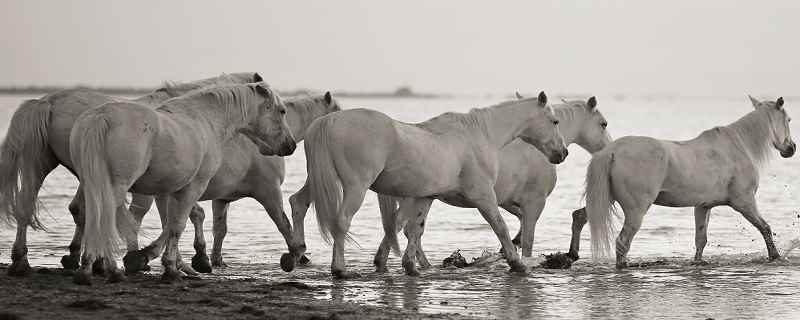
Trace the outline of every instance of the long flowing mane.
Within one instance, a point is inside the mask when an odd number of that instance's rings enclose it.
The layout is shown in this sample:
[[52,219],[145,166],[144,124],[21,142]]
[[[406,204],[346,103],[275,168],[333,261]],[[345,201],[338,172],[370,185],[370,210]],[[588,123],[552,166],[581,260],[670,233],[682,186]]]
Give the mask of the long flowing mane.
[[437,128],[451,128],[455,125],[464,128],[476,128],[481,130],[488,131],[487,125],[492,116],[492,111],[506,107],[526,103],[537,103],[537,98],[525,98],[527,99],[511,100],[502,102],[488,107],[476,108],[470,109],[467,113],[447,112],[430,119],[419,124],[420,126],[435,132]]
[[733,123],[725,127],[729,129],[735,144],[741,148],[756,165],[757,167],[761,167],[771,159],[771,142],[770,137],[772,136],[771,119],[766,108],[760,108],[749,113]]
[[242,81],[237,81],[238,79],[236,76],[224,73],[218,76],[184,83],[171,81],[165,81],[160,88],[157,89],[153,92],[163,92],[172,97],[176,97],[191,91],[206,87],[218,86],[235,83],[242,83]]
[[218,86],[205,87],[191,91],[185,95],[167,100],[160,109],[171,111],[190,102],[196,102],[198,99],[205,100],[211,99],[212,104],[220,106],[225,109],[229,121],[240,121],[236,118],[240,118],[243,121],[248,118],[250,108],[255,105],[258,94],[253,87],[257,84],[226,84]]

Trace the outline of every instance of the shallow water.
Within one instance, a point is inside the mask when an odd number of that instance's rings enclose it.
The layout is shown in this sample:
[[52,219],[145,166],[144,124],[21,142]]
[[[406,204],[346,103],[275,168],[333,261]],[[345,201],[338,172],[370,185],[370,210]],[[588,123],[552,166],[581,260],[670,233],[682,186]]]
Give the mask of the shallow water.
[[[292,279],[323,287],[320,299],[333,299],[399,307],[427,313],[451,312],[488,317],[639,318],[665,317],[684,318],[774,318],[800,317],[800,254],[795,250],[783,261],[767,263],[763,240],[756,230],[737,213],[726,207],[713,209],[706,252],[710,265],[694,266],[689,263],[694,251],[694,221],[691,208],[679,209],[652,207],[633,243],[630,255],[633,261],[665,261],[649,267],[617,272],[610,263],[581,260],[570,270],[535,269],[527,276],[509,275],[503,262],[479,269],[443,269],[435,267],[416,279],[402,275],[399,258],[391,257],[389,274],[372,275],[372,258],[382,233],[375,195],[369,193],[351,228],[360,247],[351,244],[347,248],[348,266],[363,274],[363,278],[345,282],[332,280],[328,273],[330,247],[319,238],[312,212],[306,220],[307,240],[313,265],[286,275],[276,265],[285,248],[285,243],[258,203],[248,198],[231,205],[224,255],[230,268],[214,272],[228,277],[261,276],[281,280]],[[645,135],[669,139],[688,139],[713,126],[727,124],[750,110],[749,101],[744,97],[729,99],[634,99],[619,101],[599,97],[599,108],[609,120],[609,129],[613,136]],[[582,206],[583,177],[590,155],[573,145],[568,160],[558,168],[559,182],[548,202],[537,229],[531,266],[540,260],[539,254],[568,250],[571,211]],[[498,241],[476,210],[454,208],[435,202],[426,225],[424,244],[432,263],[437,264],[458,248],[466,257],[479,256],[484,249],[497,250]],[[800,187],[800,158],[784,159],[777,157],[762,173],[758,199],[762,214],[771,225],[779,248],[788,248],[790,241],[800,236],[800,215],[797,204]],[[72,221],[66,208],[78,182],[66,170],[59,168],[48,177],[40,197],[45,209],[43,219],[51,232],[29,232],[29,257],[33,265],[56,267],[72,236]],[[439,100],[394,99],[340,99],[345,108],[364,106],[377,109],[403,121],[420,121],[447,111],[465,111],[472,107],[488,105],[499,99],[460,98]],[[288,210],[288,196],[300,188],[305,178],[305,160],[301,147],[298,153],[287,158],[284,206]],[[0,132],[5,132],[11,113],[26,96],[0,96]],[[142,243],[154,239],[160,230],[157,214],[145,216]],[[12,229],[3,229],[0,234],[0,261],[9,262],[9,252],[15,234]],[[190,258],[193,233],[189,227],[183,235],[181,245],[185,260]],[[205,226],[207,239],[211,244],[210,202],[206,202],[207,220]],[[516,218],[505,214],[512,234],[519,227]],[[583,235],[582,256],[588,259],[588,230]],[[794,101],[789,100],[786,107],[792,115]],[[792,131],[800,132],[795,120]]]

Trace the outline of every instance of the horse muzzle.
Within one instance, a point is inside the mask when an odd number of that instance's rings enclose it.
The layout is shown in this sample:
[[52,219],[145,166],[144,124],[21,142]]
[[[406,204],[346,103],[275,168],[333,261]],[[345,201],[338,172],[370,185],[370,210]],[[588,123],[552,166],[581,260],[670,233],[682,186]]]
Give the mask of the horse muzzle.
[[780,151],[780,155],[784,158],[789,158],[793,156],[796,150],[796,146],[794,142],[791,142],[789,146],[786,148]]
[[281,144],[281,148],[280,149],[276,154],[279,156],[288,156],[292,154],[296,149],[296,143],[293,139],[289,138],[285,142]]
[[565,160],[569,153],[567,149],[563,149],[563,150],[557,153],[554,153],[549,156],[549,162],[553,164],[559,164],[563,162]]

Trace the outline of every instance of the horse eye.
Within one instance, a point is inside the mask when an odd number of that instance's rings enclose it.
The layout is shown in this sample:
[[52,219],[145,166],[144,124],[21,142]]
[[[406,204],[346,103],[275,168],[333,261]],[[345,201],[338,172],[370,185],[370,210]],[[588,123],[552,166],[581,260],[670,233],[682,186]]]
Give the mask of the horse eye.
[[287,114],[286,113],[286,110],[284,109],[279,111],[281,112],[280,113],[283,115]]
[[608,125],[608,123],[606,122],[602,122],[601,125],[601,127],[606,128]]
[[554,120],[553,123],[554,125],[558,125],[559,123],[559,121],[558,120]]

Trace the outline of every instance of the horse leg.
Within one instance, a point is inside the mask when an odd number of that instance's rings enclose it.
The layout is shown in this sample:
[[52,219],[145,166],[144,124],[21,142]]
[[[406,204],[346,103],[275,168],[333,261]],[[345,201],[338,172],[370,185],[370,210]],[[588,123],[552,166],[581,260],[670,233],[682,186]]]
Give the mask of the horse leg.
[[82,188],[79,186],[78,190],[70,203],[68,208],[73,218],[75,225],[75,231],[71,242],[68,248],[69,250],[69,255],[64,255],[61,260],[62,267],[67,270],[77,270],[80,266],[80,260],[81,244],[83,233],[85,216],[84,215],[83,207],[85,203],[83,195]]
[[481,195],[474,195],[470,197],[473,201],[483,217],[489,224],[500,241],[504,255],[510,267],[512,272],[524,273],[527,272],[527,268],[522,262],[511,241],[506,224],[500,215],[494,191],[490,188]]
[[580,209],[573,211],[572,216],[572,223],[571,227],[572,231],[571,238],[570,247],[569,251],[567,255],[574,261],[579,260],[580,236],[583,228],[587,222],[587,217],[585,207]]
[[203,224],[205,217],[204,210],[196,202],[191,210],[189,217],[192,224],[193,224],[195,237],[193,245],[196,253],[192,258],[191,265],[194,270],[201,273],[212,273],[212,267],[208,256],[206,253],[206,243],[203,230]]
[[344,186],[343,191],[343,199],[337,216],[342,217],[341,221],[345,221],[345,225],[340,226],[342,232],[334,232],[333,236],[334,240],[331,268],[331,272],[334,278],[345,279],[359,277],[358,273],[347,271],[344,256],[344,248],[345,238],[353,217],[360,207],[363,202],[367,188],[366,186]]
[[28,218],[17,217],[16,219],[17,224],[15,241],[12,248],[12,252],[11,256],[12,262],[8,269],[8,274],[12,276],[23,276],[27,275],[32,271],[28,261],[27,256],[28,249],[26,244],[27,242],[27,228],[29,224]]
[[230,201],[225,200],[212,200],[213,224],[213,245],[211,257],[211,262],[213,267],[227,267],[222,258],[222,245],[227,232],[227,215]]
[[695,207],[694,213],[695,219],[695,240],[696,252],[693,263],[699,264],[703,263],[702,257],[704,249],[707,243],[707,229],[709,221],[710,213],[710,207]]
[[420,227],[419,231],[417,235],[417,240],[416,244],[417,248],[417,262],[421,269],[427,269],[431,267],[431,264],[428,259],[422,247],[422,236],[424,233],[425,225],[432,201],[428,203],[420,202],[415,203],[417,211],[424,213],[418,217],[418,223]]
[[300,190],[291,196],[290,196],[289,201],[292,212],[292,222],[295,240],[299,245],[300,252],[297,252],[301,257],[298,263],[301,265],[305,265],[311,262],[304,254],[307,249],[305,242],[304,231],[304,219],[310,206],[312,200],[311,199],[310,190],[308,187],[308,182],[306,182]]
[[401,206],[400,210],[400,215],[404,217],[412,217],[405,225],[404,229],[408,242],[405,252],[402,258],[402,265],[407,275],[412,276],[418,276],[419,272],[417,271],[415,262],[417,255],[421,250],[420,243],[422,231],[424,227],[424,221],[432,203],[432,199],[426,198],[417,198],[413,200],[413,204],[408,206]]
[[649,204],[640,208],[630,209],[624,209],[624,213],[625,217],[623,227],[616,240],[616,269],[622,269],[627,267],[627,254],[629,251],[632,240],[640,228],[643,220],[643,218],[649,208]]
[[[400,213],[404,206],[411,202],[409,198],[402,198],[399,200],[392,198],[391,208],[387,207],[385,203],[380,209],[382,222],[387,221],[394,221],[395,229],[388,232],[394,232],[395,238],[400,228],[404,228],[406,221],[401,221],[404,217]],[[384,235],[372,262],[376,268],[376,273],[383,273],[388,272],[387,263],[391,250],[391,236],[384,230]],[[381,195],[379,195],[379,201],[381,201]]]
[[193,183],[168,197],[169,204],[169,209],[167,217],[167,223],[164,227],[164,231],[167,235],[162,256],[162,263],[164,270],[162,277],[162,282],[172,283],[181,280],[181,274],[178,269],[184,264],[180,258],[179,245],[180,236],[185,228],[191,211],[196,202],[205,190],[208,181],[204,183]]
[[258,202],[262,205],[271,219],[276,225],[279,231],[284,238],[288,248],[289,252],[282,255],[280,262],[281,268],[286,272],[291,272],[302,255],[305,250],[303,242],[298,242],[292,229],[292,226],[287,217],[283,208],[282,195],[280,187],[280,183],[276,181],[275,183],[265,184],[257,190],[255,197]]
[[528,195],[533,197],[522,203],[522,218],[520,232],[522,236],[521,243],[523,257],[532,257],[532,250],[535,234],[535,227],[540,217],[546,202],[546,196],[535,195]]
[[134,222],[134,233],[132,237],[127,240],[127,251],[129,252],[139,250],[138,235],[144,215],[148,212],[151,207],[154,200],[154,196],[133,193],[131,202],[129,206],[129,210]]
[[523,214],[522,210],[519,206],[512,204],[504,204],[500,206],[508,212],[517,217],[520,223],[520,228],[515,236],[512,240],[512,244],[516,247],[521,247],[522,232],[523,230],[522,225],[523,227]]
[[130,251],[124,256],[123,260],[126,271],[130,273],[151,270],[147,263],[160,255],[163,249],[168,235],[164,230],[166,230],[168,215],[169,217],[168,195],[161,195],[156,197],[155,201],[157,206],[162,227],[162,231],[157,239],[147,246],[139,250],[134,251]]
[[760,214],[757,208],[754,197],[751,195],[747,197],[734,197],[731,206],[740,213],[762,234],[767,248],[769,260],[774,260],[780,258],[780,256],[775,246],[772,233],[771,228]]

